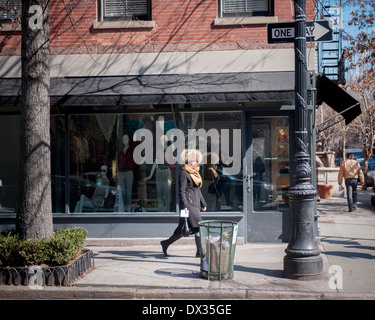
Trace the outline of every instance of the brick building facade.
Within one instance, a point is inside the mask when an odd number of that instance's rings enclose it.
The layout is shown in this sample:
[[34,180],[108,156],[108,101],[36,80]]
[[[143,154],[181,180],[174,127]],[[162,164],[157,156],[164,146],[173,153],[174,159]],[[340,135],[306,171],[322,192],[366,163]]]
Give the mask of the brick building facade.
[[[150,17],[145,20],[100,21],[100,1],[93,0],[81,1],[66,1],[52,0],[50,6],[51,54],[92,54],[142,52],[172,52],[226,50],[248,50],[269,48],[266,42],[266,23],[292,21],[294,12],[290,0],[280,0],[268,1],[271,7],[269,16],[247,16],[220,17],[220,1],[215,0],[193,1],[150,0]],[[12,32],[6,21],[0,29],[1,55],[20,55],[20,32]],[[312,1],[307,1],[307,19],[313,20],[315,10]]]

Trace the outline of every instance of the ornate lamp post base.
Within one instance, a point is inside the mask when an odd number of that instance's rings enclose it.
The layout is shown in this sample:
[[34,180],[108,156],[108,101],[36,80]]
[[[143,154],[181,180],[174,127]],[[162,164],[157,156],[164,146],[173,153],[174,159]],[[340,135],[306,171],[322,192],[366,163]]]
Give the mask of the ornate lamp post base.
[[291,222],[290,241],[285,251],[286,255],[284,258],[284,277],[301,280],[313,280],[321,278],[323,274],[323,261],[320,255],[320,250],[317,244],[314,232],[314,211],[316,192],[315,188],[305,179],[305,183],[301,183],[289,189],[288,195],[290,200]]
[[323,262],[321,256],[300,257],[296,257],[284,256],[284,277],[301,280],[314,280],[322,278],[322,273],[321,271],[323,267]]

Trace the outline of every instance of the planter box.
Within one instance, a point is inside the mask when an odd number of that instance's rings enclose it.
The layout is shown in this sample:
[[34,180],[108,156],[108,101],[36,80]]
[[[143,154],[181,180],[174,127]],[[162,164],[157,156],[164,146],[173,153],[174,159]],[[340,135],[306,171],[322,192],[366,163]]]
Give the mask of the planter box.
[[338,182],[338,178],[339,168],[337,167],[318,167],[317,170],[317,185],[332,185],[334,186],[331,193],[331,196],[338,197],[343,197],[346,195],[345,194],[344,190],[340,189]]
[[94,256],[92,251],[85,249],[79,258],[67,265],[61,266],[45,266],[17,267],[0,267],[0,285],[25,285],[33,286],[37,285],[50,286],[70,286],[86,272],[94,268]]
[[322,184],[317,186],[318,188],[318,193],[320,198],[325,199],[330,199],[331,197],[332,190],[334,186],[332,185]]

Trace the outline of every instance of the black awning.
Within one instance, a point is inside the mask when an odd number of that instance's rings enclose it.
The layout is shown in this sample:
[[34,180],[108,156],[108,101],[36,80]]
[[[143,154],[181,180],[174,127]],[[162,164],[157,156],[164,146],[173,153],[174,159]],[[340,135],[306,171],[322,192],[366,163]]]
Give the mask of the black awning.
[[[294,72],[265,72],[263,73],[192,74],[178,75],[176,74],[152,75],[86,77],[58,78],[51,78],[50,94],[51,98],[51,105],[64,105],[68,106],[97,105],[151,104],[180,103],[202,103],[264,101],[285,101],[294,99]],[[0,105],[7,105],[20,102],[21,79],[0,79]]]
[[333,109],[344,117],[346,126],[362,113],[361,112],[360,103],[337,85],[331,80],[324,75],[318,75],[316,84],[317,90],[317,105],[320,105],[324,102]]

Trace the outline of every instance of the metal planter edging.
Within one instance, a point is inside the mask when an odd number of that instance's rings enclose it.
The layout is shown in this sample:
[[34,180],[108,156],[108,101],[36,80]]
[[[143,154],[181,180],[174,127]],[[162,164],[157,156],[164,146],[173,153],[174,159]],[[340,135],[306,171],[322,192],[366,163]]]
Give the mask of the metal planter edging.
[[[29,285],[31,286],[36,284],[30,283],[30,280],[37,279],[39,285],[48,286],[71,286],[80,277],[86,272],[94,268],[94,255],[91,250],[85,249],[82,253],[80,257],[67,265],[61,266],[50,266],[42,267],[38,266],[26,267],[0,267],[0,285],[22,285],[24,286]],[[33,267],[39,273],[39,277],[41,271],[41,278],[36,277],[36,275],[31,268]]]

